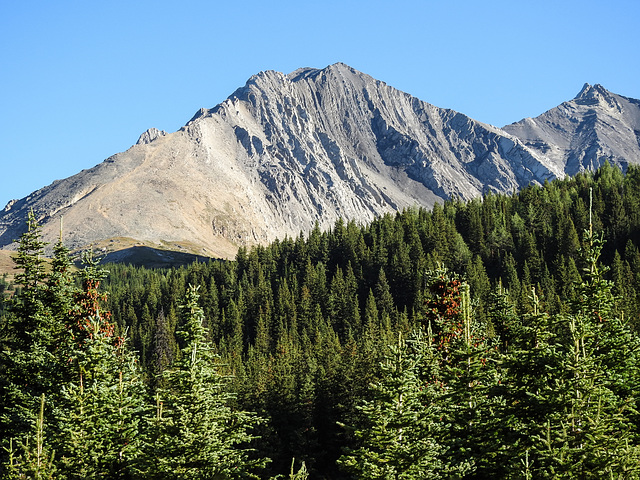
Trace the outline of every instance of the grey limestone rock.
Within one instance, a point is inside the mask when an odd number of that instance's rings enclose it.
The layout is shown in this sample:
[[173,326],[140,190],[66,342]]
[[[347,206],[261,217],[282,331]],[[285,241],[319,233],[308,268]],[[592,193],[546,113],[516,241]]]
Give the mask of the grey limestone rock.
[[581,91],[573,100],[565,102],[535,118],[527,118],[502,129],[521,139],[529,149],[549,158],[563,169],[566,174],[571,175],[587,170],[595,170],[606,161],[626,169],[627,165],[640,163],[640,101],[612,93],[600,85],[585,84]]
[[142,133],[135,145],[148,144],[155,140],[159,137],[168,135],[164,130],[158,130],[155,126]]
[[[42,222],[46,241],[56,241],[60,216],[64,216],[65,242],[74,249],[112,238],[128,238],[148,244],[188,245],[194,253],[231,258],[240,246],[262,243],[312,230],[315,224],[328,229],[340,218],[365,223],[382,214],[413,206],[427,207],[452,196],[468,200],[489,191],[507,192],[572,173],[589,161],[599,162],[603,155],[614,157],[620,162],[638,162],[638,101],[611,94],[599,86],[586,86],[577,98],[535,119],[527,119],[502,129],[481,123],[457,112],[433,106],[340,63],[322,69],[302,68],[287,75],[270,70],[253,76],[226,100],[212,109],[200,109],[186,125],[173,134],[151,129],[141,135],[137,144],[93,167],[37,191],[0,212],[0,246],[10,248],[23,229],[27,211],[32,208]],[[606,113],[606,122],[627,126],[623,136],[601,126]]]

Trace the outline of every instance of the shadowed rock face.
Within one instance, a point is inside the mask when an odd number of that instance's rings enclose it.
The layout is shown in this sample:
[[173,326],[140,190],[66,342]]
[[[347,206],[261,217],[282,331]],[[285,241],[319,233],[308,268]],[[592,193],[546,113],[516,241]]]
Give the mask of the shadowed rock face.
[[575,98],[556,107],[533,119],[529,118],[502,128],[507,132],[518,137],[532,150],[548,158],[561,167],[567,175],[574,175],[581,171],[598,169],[606,160],[625,169],[629,163],[640,164],[640,101],[611,93],[601,86],[585,84],[582,90]]
[[[59,181],[7,206],[0,216],[0,246],[9,247],[22,231],[28,210],[32,208],[43,225],[44,238],[53,243],[59,236],[59,217],[64,216],[63,234],[66,244],[75,249],[113,237],[125,237],[148,243],[187,242],[196,254],[231,258],[239,246],[266,242],[312,229],[315,224],[328,229],[339,217],[364,223],[381,214],[416,205],[430,207],[437,201],[454,195],[467,200],[488,191],[507,192],[564,175],[565,166],[572,163],[555,152],[570,145],[576,133],[555,133],[550,124],[528,130],[511,125],[509,132],[476,121],[457,112],[437,108],[339,63],[323,69],[302,68],[288,75],[271,71],[258,73],[226,100],[212,109],[202,109],[182,128],[173,134],[151,129],[142,134],[137,144],[88,170]],[[601,91],[610,97],[629,106],[635,101]],[[551,133],[564,144],[551,143]],[[624,161],[640,161],[638,154]],[[537,125],[538,119],[522,121]],[[592,101],[583,91],[584,102]]]

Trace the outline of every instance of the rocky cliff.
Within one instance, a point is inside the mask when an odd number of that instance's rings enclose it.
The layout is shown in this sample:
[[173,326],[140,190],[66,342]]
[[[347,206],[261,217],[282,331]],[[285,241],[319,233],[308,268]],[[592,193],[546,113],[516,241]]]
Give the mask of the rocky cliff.
[[569,175],[574,175],[580,171],[597,169],[606,160],[625,169],[629,163],[640,163],[640,101],[612,93],[600,85],[585,84],[583,88],[575,98],[556,107],[533,119],[529,118],[504,127],[503,130],[521,139],[529,149],[549,159]]
[[[572,172],[574,164],[586,165],[586,157],[570,149],[581,129],[568,120],[573,130],[562,124],[556,133],[553,126],[557,118],[526,120],[502,129],[483,124],[455,111],[435,107],[340,63],[321,69],[303,68],[287,75],[269,70],[254,76],[224,102],[211,109],[202,109],[182,128],[173,134],[152,129],[142,134],[137,144],[92,168],[50,185],[8,205],[0,215],[0,245],[8,249],[21,232],[28,209],[33,209],[43,225],[45,240],[54,241],[59,233],[59,217],[64,216],[64,241],[74,249],[116,238],[175,248],[186,248],[202,255],[232,257],[239,246],[260,243],[310,230],[316,223],[327,229],[340,217],[364,223],[384,213],[416,205],[430,207],[437,201],[454,195],[467,200],[488,191],[506,192]],[[626,146],[626,139],[610,139],[617,163],[640,162],[637,144]],[[626,114],[637,124],[637,113],[627,113],[639,102],[602,91],[615,100],[611,115],[620,120]],[[588,113],[589,94],[582,92],[571,104]],[[588,160],[595,164],[604,158],[598,149]],[[609,145],[598,129],[599,145]],[[621,113],[613,115],[620,104]]]

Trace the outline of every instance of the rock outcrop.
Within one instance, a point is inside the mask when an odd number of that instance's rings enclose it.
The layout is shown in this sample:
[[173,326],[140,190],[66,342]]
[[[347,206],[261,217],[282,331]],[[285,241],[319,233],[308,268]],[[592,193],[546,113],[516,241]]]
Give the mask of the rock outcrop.
[[159,137],[168,135],[164,130],[159,130],[153,127],[142,133],[135,145],[148,144],[155,140]]

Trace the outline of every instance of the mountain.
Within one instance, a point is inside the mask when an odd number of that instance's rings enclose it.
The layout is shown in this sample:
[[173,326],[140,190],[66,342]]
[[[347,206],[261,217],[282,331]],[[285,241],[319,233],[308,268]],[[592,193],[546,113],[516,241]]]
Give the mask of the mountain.
[[534,119],[528,118],[521,121],[504,127],[503,130],[519,138],[533,151],[548,158],[561,167],[567,175],[574,175],[580,171],[596,169],[606,160],[625,169],[628,163],[640,163],[640,101],[612,93],[600,85],[586,85],[574,99],[548,111]]
[[[270,70],[254,76],[224,102],[211,109],[201,109],[183,128],[170,134],[153,128],[142,134],[137,144],[92,168],[38,190],[25,198],[9,203],[0,214],[0,247],[9,248],[23,230],[27,212],[32,208],[42,225],[45,241],[57,240],[63,215],[65,243],[74,249],[92,245],[110,250],[143,245],[218,257],[232,257],[239,246],[266,242],[312,229],[317,223],[322,229],[332,226],[339,217],[365,223],[382,214],[417,205],[427,207],[453,195],[467,200],[488,191],[507,192],[562,176],[572,160],[556,152],[571,150],[578,131],[585,133],[585,143],[597,137],[599,144],[620,152],[614,162],[640,162],[636,144],[627,146],[627,137],[606,142],[600,123],[637,117],[637,101],[602,92],[620,104],[622,110],[600,121],[600,102],[591,113],[584,91],[571,103],[575,119],[564,120],[565,110],[546,120],[541,117],[500,129],[474,120],[458,112],[435,107],[340,63],[322,69],[302,68],[287,75]],[[587,128],[570,130],[563,122],[584,124],[588,116],[594,117],[593,136],[586,133]]]

